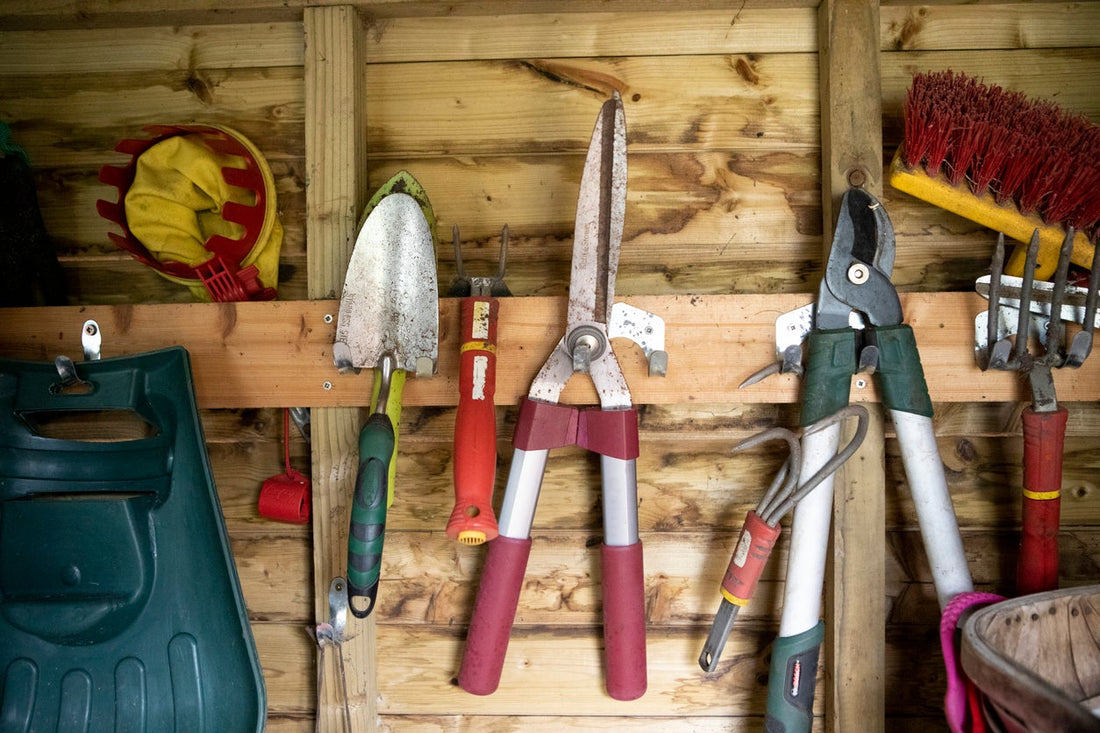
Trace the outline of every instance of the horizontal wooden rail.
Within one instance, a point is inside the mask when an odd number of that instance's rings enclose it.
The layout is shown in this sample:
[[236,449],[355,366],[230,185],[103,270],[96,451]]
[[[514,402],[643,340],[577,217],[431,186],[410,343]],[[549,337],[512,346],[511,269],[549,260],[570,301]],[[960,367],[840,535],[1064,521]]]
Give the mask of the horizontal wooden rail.
[[[371,373],[341,375],[332,364],[337,300],[254,303],[97,306],[0,309],[0,357],[50,361],[59,353],[80,360],[80,331],[85,319],[95,319],[102,329],[104,358],[181,345],[190,352],[199,404],[204,408],[366,405],[371,387]],[[788,295],[693,295],[632,297],[626,301],[664,317],[669,365],[667,378],[647,377],[643,353],[624,340],[614,344],[636,404],[795,402],[799,397],[796,377],[774,376],[751,388],[737,389],[744,378],[773,359],[775,316],[812,301],[809,294]],[[979,371],[973,360],[973,321],[986,302],[973,293],[921,293],[901,296],[907,322],[914,326],[932,399],[937,402],[1028,401],[1026,381],[1014,373]],[[527,391],[536,372],[563,333],[566,302],[561,296],[502,299],[499,326],[497,404],[515,404]],[[445,406],[457,404],[458,300],[444,297],[440,301],[440,346],[437,376],[430,379],[410,379],[405,390],[404,404]],[[1094,357],[1078,370],[1054,370],[1058,397],[1069,402],[1100,400],[1100,357]],[[597,400],[589,380],[578,374],[562,394],[563,402],[594,404]],[[852,399],[870,401],[879,399],[871,379],[855,378]]]

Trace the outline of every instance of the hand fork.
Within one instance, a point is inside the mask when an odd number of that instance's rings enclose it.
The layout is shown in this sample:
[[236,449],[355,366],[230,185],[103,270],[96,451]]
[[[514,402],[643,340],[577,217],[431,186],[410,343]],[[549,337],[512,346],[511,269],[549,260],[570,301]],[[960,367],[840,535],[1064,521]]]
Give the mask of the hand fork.
[[[1072,227],[1066,234],[1052,284],[1035,281],[1040,238],[1036,230],[1029,243],[1023,278],[1003,276],[1004,234],[999,235],[988,278],[989,310],[976,318],[976,358],[981,368],[1027,372],[1034,402],[1023,411],[1024,469],[1021,543],[1017,569],[1017,594],[1022,595],[1052,590],[1058,587],[1058,534],[1063,446],[1069,411],[1058,404],[1051,369],[1080,367],[1091,351],[1096,317],[1097,293],[1100,282],[1100,258],[1094,257],[1087,289],[1066,285],[1074,235]],[[1066,348],[1064,320],[1078,320],[1084,325]],[[1041,355],[1033,354],[1027,349],[1032,335],[1045,347]],[[1067,295],[1083,303],[1083,308],[1067,303]],[[979,293],[986,278],[978,279]],[[1015,333],[1014,343],[1009,339]]]

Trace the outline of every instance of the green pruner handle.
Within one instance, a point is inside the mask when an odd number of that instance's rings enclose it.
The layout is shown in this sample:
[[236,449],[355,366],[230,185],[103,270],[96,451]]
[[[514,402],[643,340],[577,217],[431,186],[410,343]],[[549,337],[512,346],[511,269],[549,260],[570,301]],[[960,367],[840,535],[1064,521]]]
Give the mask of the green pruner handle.
[[800,422],[802,426],[808,426],[834,414],[849,404],[851,380],[857,369],[857,347],[855,330],[849,328],[833,330],[815,330],[808,335],[806,341],[806,366],[802,382],[803,390]]
[[[348,544],[348,607],[357,618],[365,618],[373,611],[379,583],[386,517],[390,466],[395,444],[395,434],[390,417],[383,412],[371,414],[359,435],[359,454],[360,462],[353,497]],[[365,598],[365,605],[358,601]]]
[[777,638],[773,646],[770,670],[765,726],[765,733],[807,733],[811,730],[813,719],[813,703],[820,647],[824,636],[824,623],[820,621],[813,628],[793,636]]
[[883,393],[883,403],[887,408],[931,418],[933,410],[913,330],[907,323],[898,325],[877,327],[870,332],[879,352],[877,369]]

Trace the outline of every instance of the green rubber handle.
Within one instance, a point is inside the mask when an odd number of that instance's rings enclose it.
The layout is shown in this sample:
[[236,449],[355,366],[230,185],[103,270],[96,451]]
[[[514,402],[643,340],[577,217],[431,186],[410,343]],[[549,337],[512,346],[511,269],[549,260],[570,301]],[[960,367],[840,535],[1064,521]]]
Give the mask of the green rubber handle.
[[878,327],[868,333],[879,350],[878,370],[885,407],[932,418],[933,410],[912,328],[906,324]]
[[765,733],[807,733],[811,730],[813,719],[813,704],[820,647],[824,636],[824,623],[820,620],[815,627],[794,636],[777,638],[773,646],[770,672],[765,724]]
[[851,378],[857,367],[857,354],[856,331],[852,329],[811,331],[806,340],[806,365],[803,381],[802,407],[800,423],[805,427],[833,414],[849,404]]
[[[373,611],[379,583],[387,507],[389,469],[395,445],[395,435],[392,422],[385,413],[374,413],[368,419],[359,436],[359,452],[360,464],[353,497],[348,544],[348,606],[356,617],[365,618]],[[366,599],[366,605],[360,605],[359,599]]]

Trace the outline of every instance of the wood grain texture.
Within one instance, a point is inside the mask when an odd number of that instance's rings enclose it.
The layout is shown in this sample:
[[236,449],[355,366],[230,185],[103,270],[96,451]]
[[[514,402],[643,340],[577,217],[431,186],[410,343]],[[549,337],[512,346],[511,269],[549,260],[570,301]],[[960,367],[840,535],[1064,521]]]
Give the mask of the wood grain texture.
[[[78,327],[86,318],[96,318],[103,330],[106,355],[130,354],[180,344],[189,350],[195,372],[195,387],[201,407],[318,406],[362,406],[369,403],[370,374],[339,375],[332,363],[331,352],[338,304],[332,300],[291,302],[68,307],[0,310],[0,317],[11,327],[0,335],[0,354],[15,358],[50,360],[59,353],[78,353]],[[774,323],[776,316],[809,302],[809,296],[678,296],[639,296],[628,301],[665,318],[669,372],[666,378],[647,377],[642,353],[623,342],[615,346],[636,404],[665,403],[794,402],[798,397],[797,379],[785,374],[739,391],[739,382],[774,359]],[[901,298],[907,322],[914,327],[933,402],[1025,400],[1024,385],[1013,372],[981,372],[972,360],[972,322],[986,302],[974,293],[913,294]],[[501,301],[498,374],[497,404],[515,404],[527,391],[537,371],[564,331],[564,301],[560,298],[514,298]],[[408,405],[451,405],[457,402],[457,300],[443,297],[440,301],[440,340],[438,376],[410,381],[403,397]],[[1100,398],[1100,360],[1089,360],[1078,370],[1055,370],[1056,390],[1067,399],[1088,400]],[[578,404],[594,404],[597,397],[589,381],[577,378],[568,383],[562,400]],[[877,399],[873,381],[856,382],[852,399],[860,402]]]
[[[694,663],[715,607],[717,583],[741,520],[781,458],[769,450],[734,457],[731,444],[767,426],[797,424],[797,382],[786,378],[737,392],[735,383],[770,359],[770,320],[788,304],[808,302],[823,263],[818,0],[732,3],[716,0],[609,0],[605,2],[373,0],[313,3],[246,0],[215,9],[206,1],[9,0],[0,6],[0,113],[31,156],[41,208],[81,311],[0,314],[6,332],[23,331],[0,350],[40,360],[79,349],[73,330],[92,312],[108,326],[108,356],[176,342],[240,361],[231,377],[200,367],[204,404],[211,388],[244,395],[257,374],[270,391],[250,408],[203,410],[207,444],[268,686],[270,731],[301,733],[315,728],[317,647],[305,630],[317,622],[313,547],[330,549],[338,565],[344,515],[310,528],[276,524],[259,517],[255,505],[262,480],[282,470],[280,403],[329,406],[341,428],[317,428],[314,452],[295,437],[291,459],[321,486],[347,486],[354,473],[355,438],[370,377],[352,377],[333,394],[319,386],[332,373],[325,327],[280,316],[263,323],[238,310],[233,325],[213,309],[177,322],[132,304],[185,302],[189,296],[112,248],[93,204],[108,192],[95,178],[100,165],[120,162],[113,145],[151,122],[196,120],[236,126],[260,147],[275,171],[283,226],[280,297],[287,301],[335,297],[343,270],[329,257],[330,232],[343,232],[365,195],[403,167],[426,183],[443,232],[461,225],[469,270],[479,274],[494,268],[501,225],[512,228],[508,283],[521,298],[509,304],[508,385],[501,399],[497,503],[502,494],[518,400],[561,329],[580,167],[596,107],[612,87],[625,93],[630,151],[629,200],[618,293],[681,320],[668,380],[649,380],[634,349],[619,350],[641,411],[640,510],[654,669],[650,691],[637,710],[602,697],[599,568],[593,545],[601,538],[597,465],[576,448],[554,451],[546,474],[517,641],[500,697],[474,698],[452,686],[484,552],[448,542],[442,532],[452,503],[453,343],[443,343],[440,376],[410,386],[383,582],[377,629],[386,671],[397,670],[379,716],[356,704],[372,731],[760,730],[766,658],[778,617],[786,548],[782,539],[719,675],[709,680]],[[982,306],[969,292],[988,264],[994,237],[978,226],[887,188],[882,196],[898,233],[895,275],[919,339],[936,398],[935,426],[974,579],[982,591],[1010,592],[1018,540],[1023,385],[1011,374],[981,375],[970,362],[966,320]],[[884,2],[878,13],[884,160],[901,137],[901,99],[917,70],[954,68],[1100,118],[1095,2]],[[943,669],[936,650],[937,605],[889,421],[885,425],[885,717],[892,732],[911,733],[942,728]],[[1097,486],[1100,378],[1091,362],[1080,373],[1057,373],[1059,397],[1070,402],[1060,559],[1063,586],[1092,582],[1100,572],[1100,490]],[[312,13],[366,20],[360,32],[331,28],[350,45],[318,58],[323,21]],[[343,66],[343,117],[324,116],[338,98],[313,85],[328,62]],[[332,147],[324,166],[317,147],[360,135],[371,140],[350,156]],[[453,256],[446,245],[438,251],[441,284],[454,276]],[[594,400],[579,378],[565,396],[578,404]],[[814,731],[825,730],[828,704],[819,701]],[[551,695],[528,709],[533,684]],[[333,189],[329,173],[357,180]]]
[[[362,30],[356,9],[345,6],[310,8],[304,14],[306,53],[305,80],[307,194],[308,280],[310,298],[334,298],[341,292],[361,210],[369,195],[365,178],[367,153],[365,127],[367,111],[358,96],[363,84]],[[328,601],[329,586],[335,577],[346,575],[350,506],[358,464],[359,411],[348,406],[311,410],[313,485],[314,609],[318,624],[333,617]],[[348,625],[317,658],[318,692],[316,712],[319,731],[340,731],[347,725],[372,730],[376,727],[377,672],[375,664],[374,618],[359,620],[348,614]],[[295,404],[317,405],[309,399]],[[301,320],[299,325],[309,329],[309,321]]]
[[[1090,3],[1000,3],[995,7],[970,5],[892,3],[884,3],[879,11],[882,50],[908,50],[1057,48],[1091,46],[1095,40],[1093,31],[1100,23],[1100,7]],[[980,27],[981,33],[973,32]]]
[[[883,415],[877,410],[869,414],[866,438],[856,454],[836,473],[833,498],[832,534],[825,579],[825,643],[822,656],[825,684],[823,691],[827,709],[826,729],[841,732],[858,728],[869,731],[884,730],[884,638],[867,630],[885,628],[885,565],[881,547],[885,513]],[[878,3],[861,0],[823,0],[818,9],[822,164],[823,262],[829,262],[833,231],[843,195],[852,186],[862,187],[873,195],[881,195],[882,114],[878,70]],[[846,424],[841,431],[841,445],[853,435],[854,428]],[[791,531],[798,532],[797,521]]]

